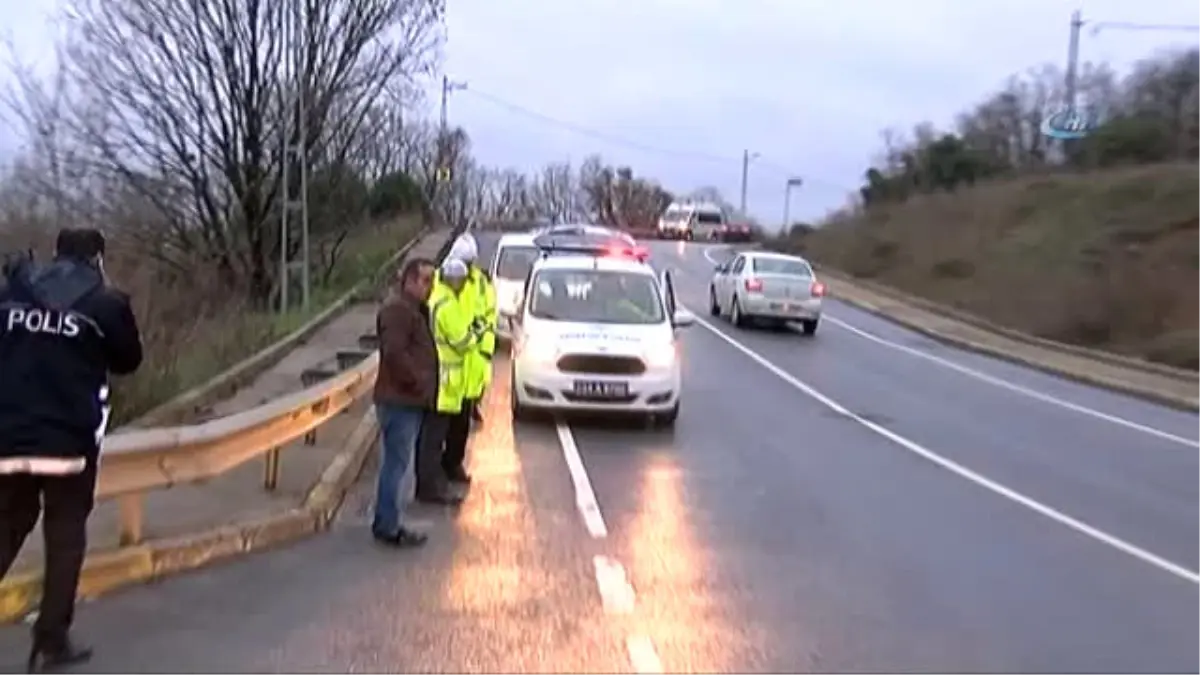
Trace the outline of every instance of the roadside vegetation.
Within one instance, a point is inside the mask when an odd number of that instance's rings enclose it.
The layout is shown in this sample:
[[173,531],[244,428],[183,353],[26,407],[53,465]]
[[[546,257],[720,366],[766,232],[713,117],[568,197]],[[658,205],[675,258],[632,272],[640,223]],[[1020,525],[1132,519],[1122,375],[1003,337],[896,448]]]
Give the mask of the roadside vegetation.
[[[284,139],[299,149],[299,137],[283,123],[294,111],[295,81],[282,78],[287,54],[277,22],[281,0],[268,0],[227,15],[224,2],[205,0],[168,7],[146,0],[113,3],[67,0],[57,33],[64,36],[51,63],[33,63],[11,53],[13,84],[5,93],[4,120],[22,135],[19,154],[0,159],[0,255],[34,248],[40,257],[49,257],[55,232],[62,226],[99,227],[109,235],[106,269],[113,283],[130,294],[143,331],[148,359],[138,374],[115,383],[115,423],[120,424],[209,379],[291,331],[379,267],[425,221],[457,223],[474,218],[596,218],[609,223],[651,223],[673,197],[654,182],[592,155],[577,167],[557,162],[534,174],[483,166],[472,157],[469,134],[457,127],[440,134],[424,91],[439,72],[445,0],[333,0],[308,6],[307,29],[313,48],[306,68],[308,193],[314,288],[310,310],[278,312]],[[453,179],[440,199],[433,200],[437,165],[450,166]],[[298,163],[292,160],[292,197],[298,197]]]
[[[72,17],[53,63],[29,63],[16,53],[4,120],[23,135],[19,154],[5,158],[0,183],[0,254],[34,249],[39,258],[50,257],[56,230],[65,226],[101,228],[109,236],[106,270],[113,284],[130,294],[143,331],[147,359],[137,375],[115,382],[115,423],[119,424],[207,380],[289,332],[376,270],[428,220],[436,146],[414,78],[427,74],[437,61],[443,8],[441,0],[334,0],[312,7],[308,21],[313,50],[307,72],[307,162],[313,293],[308,311],[299,310],[299,287],[291,292],[293,310],[279,312],[283,122],[294,86],[281,78],[283,53],[275,17],[281,3],[271,0],[225,15],[222,2],[206,1],[169,7],[147,0],[107,3],[73,0],[62,10]],[[293,163],[292,184],[296,198],[299,163]],[[289,257],[297,260],[298,226]]]
[[1200,53],[1191,50],[1148,58],[1122,79],[1104,65],[1087,64],[1080,77],[1080,97],[1106,114],[1104,124],[1087,138],[1062,146],[1038,132],[1044,114],[1062,100],[1062,73],[1050,65],[1012,78],[1001,91],[960,116],[956,131],[946,132],[921,124],[908,136],[886,131],[883,156],[866,173],[856,201],[819,224],[796,223],[769,245],[805,255],[825,265],[938,301],[1032,334],[1069,343],[1127,354],[1183,368],[1197,369],[1200,178],[1197,168],[1200,97]]

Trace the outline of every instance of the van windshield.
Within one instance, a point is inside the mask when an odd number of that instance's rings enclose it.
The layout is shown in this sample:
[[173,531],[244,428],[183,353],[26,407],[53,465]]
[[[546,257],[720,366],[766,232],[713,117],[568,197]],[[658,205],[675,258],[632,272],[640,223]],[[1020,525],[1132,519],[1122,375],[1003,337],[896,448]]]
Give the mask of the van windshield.
[[538,258],[539,252],[537,248],[532,246],[505,246],[500,249],[496,267],[495,276],[500,279],[524,281]]
[[698,211],[696,214],[696,222],[702,224],[708,224],[717,225],[722,224],[723,221],[722,214],[718,212],[704,211]]
[[627,272],[592,270],[542,270],[531,282],[529,315],[538,318],[557,321],[622,324],[657,324],[665,321],[665,312],[656,279],[652,275]]
[[663,222],[679,222],[686,219],[686,212],[679,210],[668,210],[660,217]]

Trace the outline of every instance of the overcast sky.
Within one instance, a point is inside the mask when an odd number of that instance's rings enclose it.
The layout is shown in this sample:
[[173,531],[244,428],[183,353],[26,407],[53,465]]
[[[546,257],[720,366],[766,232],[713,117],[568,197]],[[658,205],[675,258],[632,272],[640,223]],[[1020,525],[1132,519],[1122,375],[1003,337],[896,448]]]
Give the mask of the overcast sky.
[[[1045,62],[1065,63],[1070,12],[1081,7],[1085,20],[1200,24],[1200,7],[1195,0],[905,0],[449,0],[446,73],[468,83],[468,91],[454,93],[450,108],[452,123],[467,127],[482,162],[531,170],[550,161],[574,161],[594,152],[681,191],[711,183],[737,204],[743,148],[762,155],[751,163],[748,196],[750,211],[769,224],[782,219],[784,181],[790,171],[807,183],[793,198],[793,217],[813,219],[842,204],[879,148],[879,131],[889,126],[907,129],[924,120],[949,125],[955,114],[999,87],[1009,74]],[[1107,60],[1122,68],[1160,48],[1196,44],[1196,34],[1084,29],[1081,51],[1083,60]],[[24,53],[48,58],[53,36],[42,20],[55,6],[54,0],[6,0],[5,23]]]

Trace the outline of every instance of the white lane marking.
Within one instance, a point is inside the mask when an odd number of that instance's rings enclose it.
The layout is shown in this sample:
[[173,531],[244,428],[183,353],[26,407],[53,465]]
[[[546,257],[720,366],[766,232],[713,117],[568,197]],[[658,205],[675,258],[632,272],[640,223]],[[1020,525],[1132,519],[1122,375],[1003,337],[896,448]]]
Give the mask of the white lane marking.
[[[1200,441],[1180,436],[1114,415],[1106,413],[1019,385],[920,350],[893,342],[861,329],[830,315],[827,311],[824,316],[824,320],[881,345],[921,358],[979,380],[1035,399],[1050,404],[1117,425],[1189,447],[1200,448]],[[708,248],[703,251],[704,257],[715,265],[722,262],[713,258],[709,252],[715,249]]]
[[623,566],[615,560],[603,555],[597,555],[593,558],[596,579],[605,612],[611,614],[628,614],[633,611],[636,599],[636,595]]
[[[576,443],[568,425],[559,420],[556,424],[556,430],[575,489],[577,505],[590,535],[595,538],[607,537],[607,530]],[[618,562],[606,556],[598,555],[593,558],[597,583],[605,611],[610,614],[627,614],[632,612],[636,601],[636,595],[623,566]],[[663,673],[663,667],[656,649],[648,636],[637,634],[626,637],[626,646],[629,659],[636,673]]]
[[839,414],[844,416],[905,449],[965,479],[1084,535],[1192,583],[1200,585],[1200,574],[1133,545],[986,477],[852,412],[837,402],[783,370],[753,350],[721,331],[710,322],[697,316],[697,323],[774,374],[788,384]]
[[662,664],[654,645],[649,638],[643,635],[631,635],[626,640],[626,644],[628,655],[636,673],[655,674],[664,672]]
[[607,529],[574,438],[568,426],[559,420],[556,424],[557,433],[576,493],[576,502],[589,534],[594,538],[603,538],[607,536]]
[[887,340],[827,314],[824,319],[839,327],[863,338],[889,348],[924,359],[936,364],[1001,388],[1053,405],[1165,440],[1194,448],[1200,448],[1200,442],[1173,434],[1117,416],[1109,414],[1012,383],[926,352]]
[[[711,251],[716,250],[716,247],[705,247],[702,251],[703,257],[715,266],[716,265],[721,264],[722,261],[715,259],[711,256]],[[721,247],[723,251],[728,247]]]

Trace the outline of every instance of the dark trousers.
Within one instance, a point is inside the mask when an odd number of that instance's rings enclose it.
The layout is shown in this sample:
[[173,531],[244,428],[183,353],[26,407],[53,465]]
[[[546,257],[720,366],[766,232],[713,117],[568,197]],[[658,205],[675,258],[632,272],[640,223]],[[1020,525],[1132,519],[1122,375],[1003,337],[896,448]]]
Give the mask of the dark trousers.
[[7,574],[28,535],[34,528],[44,507],[44,582],[39,614],[33,630],[37,640],[52,648],[60,646],[66,641],[73,619],[78,584],[87,544],[87,520],[93,508],[97,473],[95,463],[90,461],[86,470],[79,474],[60,476],[45,476],[25,474],[0,475],[0,578]]
[[415,491],[418,497],[425,496],[435,496],[444,494],[447,488],[447,479],[441,461],[450,426],[452,415],[427,410],[423,417],[417,443],[415,468],[416,480]]
[[445,445],[445,450],[441,458],[441,465],[448,476],[461,475],[464,471],[464,465],[473,415],[477,405],[477,401],[468,399],[463,402],[462,410],[450,418]]

